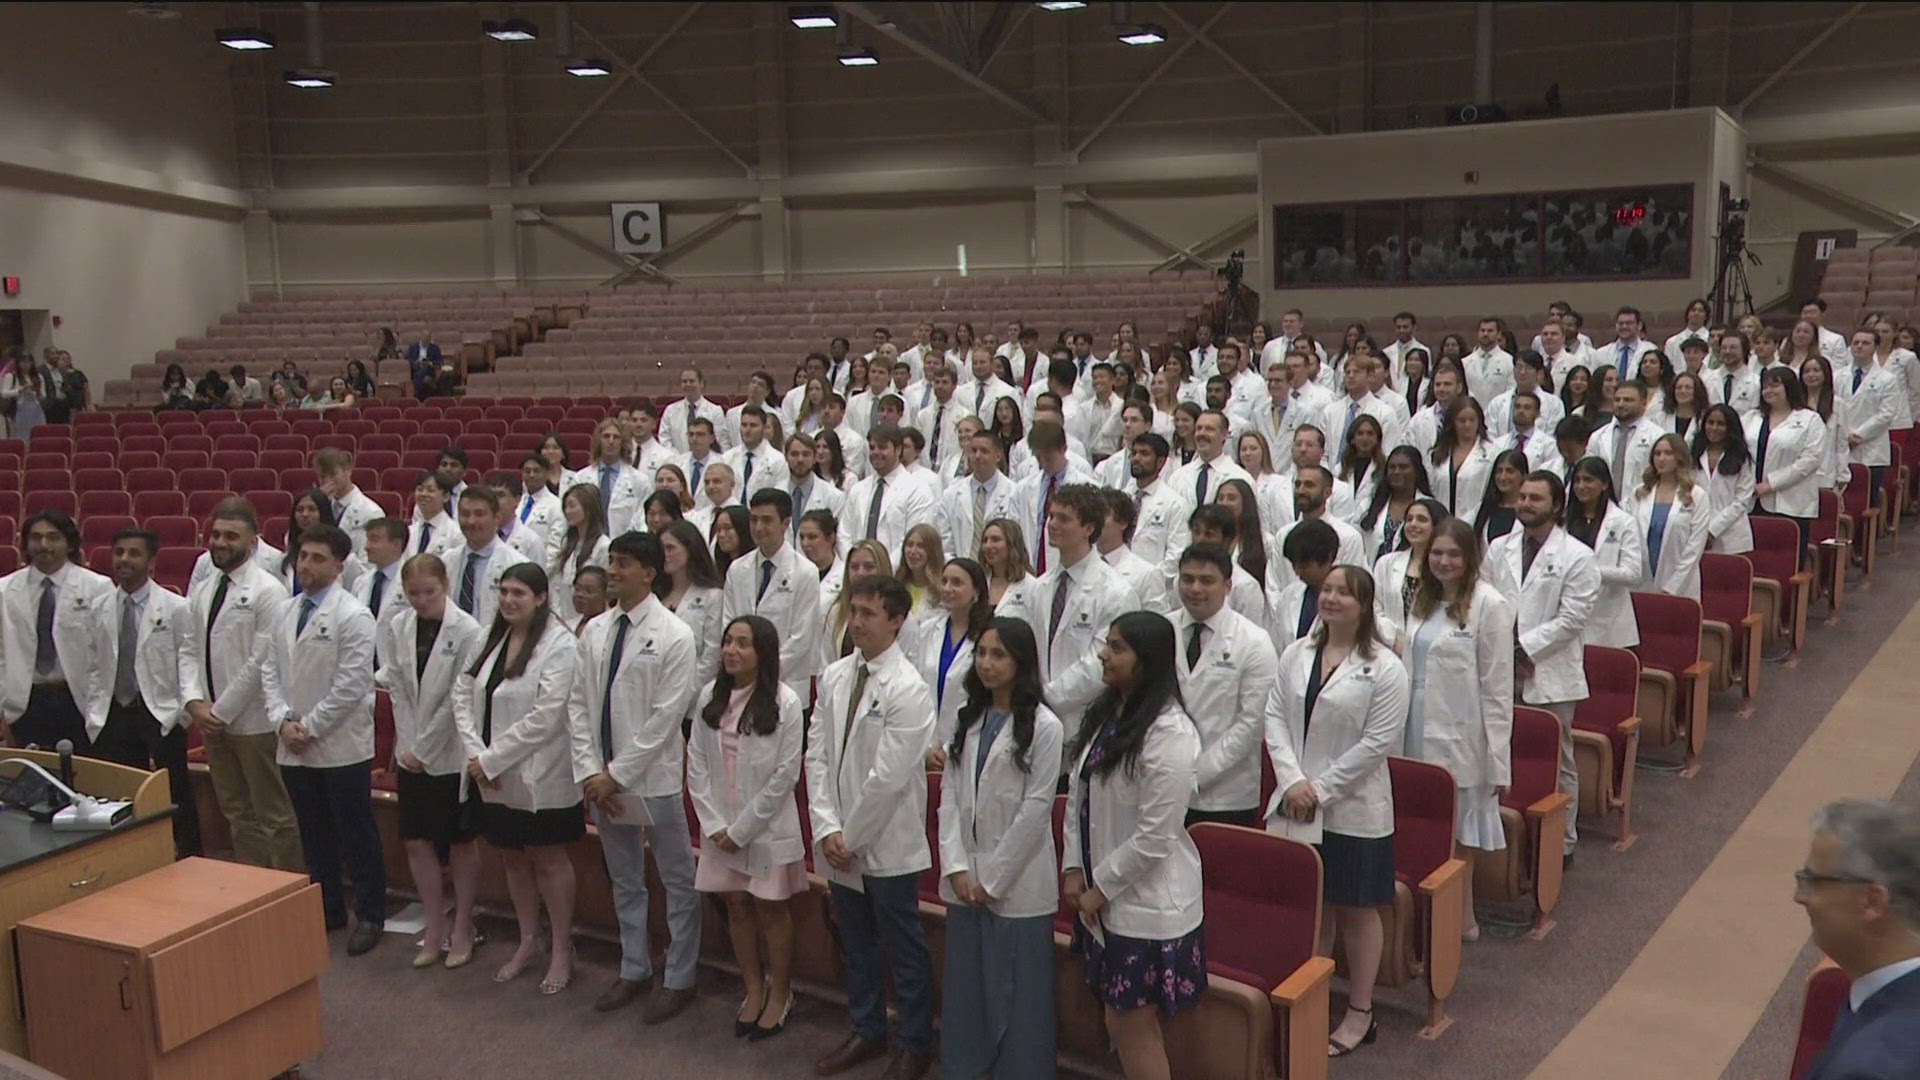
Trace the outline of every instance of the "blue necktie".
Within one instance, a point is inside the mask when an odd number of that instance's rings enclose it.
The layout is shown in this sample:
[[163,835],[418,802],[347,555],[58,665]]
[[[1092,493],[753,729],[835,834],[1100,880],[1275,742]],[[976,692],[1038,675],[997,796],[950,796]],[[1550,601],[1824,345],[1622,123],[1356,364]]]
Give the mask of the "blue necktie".
[[1198,470],[1195,497],[1196,506],[1205,504],[1211,468],[1210,464],[1203,461],[1201,469]]
[[1628,344],[1622,342],[1618,349],[1618,367],[1620,378],[1625,380],[1631,377],[1629,369],[1631,364],[1630,349]]
[[[529,518],[534,505],[534,497],[531,493],[525,496],[522,510],[520,514],[519,519],[523,524],[527,522]],[[609,470],[603,467],[603,479]],[[603,493],[605,487],[603,482]]]
[[619,670],[630,621],[627,613],[622,613],[617,621],[618,626],[611,648],[604,693],[600,730],[603,752],[603,762],[610,762],[614,754],[614,742],[611,712],[615,679]]
[[297,622],[296,637],[303,633],[316,606],[316,601],[309,595],[302,598],[300,613]]
[[432,532],[432,525],[429,523],[423,523],[420,539],[416,550],[416,554],[425,552],[431,540]]
[[610,505],[611,493],[614,480],[615,466],[603,463],[600,469],[600,493],[603,507]]
[[1866,373],[1865,368],[1856,366],[1853,376],[1852,385],[1852,390],[1857,393],[1862,383]]
[[694,492],[697,496],[701,488],[701,480],[704,469],[704,463],[698,459],[691,462],[692,472],[690,482]]
[[756,595],[756,605],[762,601],[770,585],[774,569],[774,565],[771,559],[762,559],[760,579]]
[[478,552],[470,552],[463,568],[456,601],[459,608],[469,614],[474,614],[475,589],[477,569],[482,557]]

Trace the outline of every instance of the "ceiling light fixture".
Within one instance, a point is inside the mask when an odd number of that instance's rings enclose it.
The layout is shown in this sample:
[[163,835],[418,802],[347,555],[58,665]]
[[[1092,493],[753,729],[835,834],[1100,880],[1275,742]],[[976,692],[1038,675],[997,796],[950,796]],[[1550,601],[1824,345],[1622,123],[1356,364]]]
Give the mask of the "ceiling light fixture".
[[224,28],[216,31],[216,38],[221,45],[237,51],[263,51],[275,48],[276,42],[273,36],[262,29],[254,28]]
[[611,68],[607,61],[596,58],[576,58],[563,61],[566,71],[575,77],[588,78],[605,77],[611,75]]
[[519,18],[513,18],[504,20],[483,20],[483,31],[486,36],[496,41],[511,43],[533,41],[538,39],[538,28],[532,22]]
[[827,29],[836,27],[838,23],[837,15],[832,5],[807,5],[789,7],[789,17],[792,25],[800,29]]
[[1083,0],[1039,0],[1036,6],[1043,10],[1055,12],[1075,10],[1084,8],[1088,6]]
[[283,73],[283,78],[289,85],[298,88],[309,89],[332,88],[336,77],[334,72],[320,69],[302,68],[289,70]]
[[1154,45],[1164,43],[1167,39],[1164,29],[1153,23],[1144,23],[1135,25],[1117,27],[1118,40],[1125,44],[1132,46]]
[[844,47],[838,53],[838,60],[841,65],[849,67],[861,67],[874,66],[879,63],[878,57],[872,48],[868,47],[855,48],[851,47]]

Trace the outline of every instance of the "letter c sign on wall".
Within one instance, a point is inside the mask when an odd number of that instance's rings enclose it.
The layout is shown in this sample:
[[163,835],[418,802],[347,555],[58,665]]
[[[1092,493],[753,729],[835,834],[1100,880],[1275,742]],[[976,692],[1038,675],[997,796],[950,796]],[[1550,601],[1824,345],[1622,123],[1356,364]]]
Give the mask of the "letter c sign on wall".
[[662,252],[663,246],[663,220],[658,202],[611,204],[613,251],[623,254],[649,254]]

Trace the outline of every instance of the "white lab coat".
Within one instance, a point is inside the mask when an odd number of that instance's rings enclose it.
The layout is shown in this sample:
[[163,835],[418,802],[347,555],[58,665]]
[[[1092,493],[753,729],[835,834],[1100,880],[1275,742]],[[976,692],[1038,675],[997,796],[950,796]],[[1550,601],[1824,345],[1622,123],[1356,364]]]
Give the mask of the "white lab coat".
[[[1406,594],[1405,578],[1412,553],[1411,548],[1403,548],[1379,557],[1372,566],[1375,588],[1374,605],[1378,635],[1389,643],[1397,653],[1404,651],[1404,639],[1410,599]],[[1295,608],[1295,620],[1299,611]]]
[[1147,562],[1125,546],[1119,546],[1101,557],[1132,587],[1141,609],[1171,616],[1178,606],[1176,581],[1169,580],[1161,567]]
[[[974,542],[976,524],[973,501],[973,492],[977,482],[971,473],[948,483],[938,509],[940,514],[939,526],[945,551],[972,558],[978,557]],[[1018,483],[1005,474],[996,471],[986,484],[987,492],[984,498],[984,521],[1019,514],[1017,499]],[[1022,522],[1023,534],[1031,531],[1028,523]]]
[[[936,501],[928,487],[904,469],[897,467],[885,481],[879,516],[873,535],[897,561],[906,533],[916,524],[936,524],[939,516]],[[868,476],[854,484],[847,493],[844,510],[839,522],[840,549],[846,550],[856,541],[868,535],[868,513],[871,508],[874,486],[882,481],[878,476]]]
[[1019,764],[1011,719],[999,731],[982,768],[975,770],[980,729],[976,722],[960,755],[950,755],[943,778],[938,824],[941,870],[940,895],[947,904],[960,904],[948,880],[953,873],[966,870],[993,899],[987,910],[1005,919],[1050,915],[1058,908],[1058,877],[1051,818],[1064,738],[1061,720],[1043,705],[1036,708],[1025,769]]
[[[271,572],[250,561],[232,573],[232,582],[210,636],[206,624],[221,576],[217,571],[190,588],[179,660],[179,679],[184,701],[206,701],[217,718],[225,722],[228,734],[255,735],[272,731],[258,679],[245,677],[250,670],[256,669],[290,599],[287,590]],[[207,684],[209,666],[213,685]]]
[[1637,622],[1630,596],[1646,581],[1645,534],[1632,511],[1610,502],[1595,537],[1594,562],[1601,583],[1585,633],[1585,643],[1618,648],[1631,648],[1639,643]]
[[[1658,423],[1643,416],[1633,427],[1624,457],[1624,476],[1616,475],[1613,479],[1616,491],[1623,492],[1637,487],[1648,465],[1653,445],[1665,432]],[[1599,457],[1612,468],[1615,440],[1620,429],[1620,423],[1614,419],[1597,430],[1588,439],[1587,454]]]
[[[475,579],[473,591],[471,616],[485,629],[491,629],[498,606],[499,586],[504,573],[514,566],[532,561],[508,542],[495,539],[489,543],[490,552]],[[473,550],[463,541],[460,546],[450,549],[443,555],[449,578],[449,598],[457,604],[466,563]]]
[[[643,502],[654,491],[654,470],[636,468],[622,461],[615,469],[611,494],[603,499],[603,510],[609,535],[620,535],[627,531],[644,526]],[[599,490],[599,467],[596,463],[577,475],[579,483],[586,483]],[[565,526],[563,516],[557,531],[564,532]]]
[[[754,493],[763,489],[784,490],[791,482],[784,455],[764,439],[757,450],[749,451],[743,444],[735,446],[722,455],[721,460],[730,467],[735,478],[736,499],[745,505]],[[747,480],[746,462],[750,456],[753,462],[751,485]]]
[[[118,591],[110,579],[71,562],[56,571],[54,591],[56,605],[53,632],[59,671],[67,683],[91,734],[103,726],[112,691],[118,608],[112,606]],[[9,722],[19,719],[27,706],[32,686],[37,648],[37,614],[42,588],[37,571],[26,565],[0,581],[0,712]]]
[[680,454],[688,451],[687,429],[689,420],[694,417],[707,418],[713,426],[720,450],[732,445],[732,435],[727,429],[725,413],[718,404],[702,397],[690,408],[684,397],[672,402],[661,413],[658,439]]
[[[1278,594],[1269,606],[1268,631],[1270,643],[1276,658],[1284,652],[1288,645],[1302,636],[1299,630],[1299,622],[1307,589],[1305,582],[1297,579]],[[1317,618],[1307,626],[1309,632],[1320,623]]]
[[1445,629],[1429,644],[1424,660],[1424,687],[1417,699],[1421,708],[1422,759],[1446,768],[1459,788],[1504,786],[1511,782],[1510,747],[1513,710],[1513,608],[1495,587],[1483,580],[1476,583],[1464,628],[1441,611]]
[[1314,822],[1320,830],[1358,838],[1390,836],[1395,828],[1387,758],[1400,747],[1409,706],[1409,679],[1401,660],[1383,644],[1375,642],[1371,658],[1353,651],[1323,683],[1309,725],[1305,709],[1307,689],[1316,663],[1317,646],[1311,637],[1293,641],[1279,659],[1278,677],[1264,709],[1265,740],[1277,786],[1265,810],[1267,818],[1280,817],[1285,793],[1296,783],[1308,780],[1320,803]]
[[[1710,533],[1711,515],[1706,489],[1696,484],[1690,492],[1691,505],[1676,497],[1670,507],[1657,566],[1647,565],[1646,576],[1649,586],[1657,592],[1699,600],[1701,587],[1699,563]],[[1654,501],[1651,491],[1642,496],[1637,490],[1629,499],[1627,510],[1635,518],[1640,536],[1647,537],[1654,510]]]
[[[405,597],[400,572],[401,562],[389,568],[367,567],[354,582],[350,590],[354,598],[366,606],[374,617],[377,627],[383,627],[401,610],[408,607]],[[379,610],[374,612],[370,605],[374,575],[384,569],[387,573]],[[383,666],[386,661],[386,654],[380,639],[376,636],[376,655]]]
[[1190,542],[1189,518],[1195,508],[1189,499],[1162,481],[1157,483],[1141,498],[1131,549],[1145,561],[1165,568],[1173,565]]
[[1470,449],[1456,470],[1451,454],[1437,464],[1432,461],[1430,451],[1427,463],[1435,498],[1453,514],[1469,518],[1478,510],[1492,476],[1499,449],[1489,438],[1483,437]]
[[[530,496],[523,494],[520,499],[512,503],[508,514],[518,523],[520,528],[527,529],[540,538],[543,547],[550,543],[552,537],[566,528],[560,497],[554,494],[545,487],[540,487]],[[529,498],[533,502],[529,508]]]
[[[686,784],[702,837],[712,837],[723,829],[742,850],[729,855],[708,846],[700,856],[745,865],[783,866],[804,860],[805,848],[794,790],[802,772],[804,735],[803,700],[789,685],[778,686],[778,726],[770,735],[742,734],[739,738],[731,787],[728,783],[720,730],[696,715],[687,744]],[[694,697],[701,710],[712,697],[713,688],[710,683]]]
[[1735,475],[1728,476],[1708,467],[1704,453],[1694,467],[1696,477],[1704,480],[1710,517],[1708,529],[1714,552],[1730,554],[1744,554],[1754,549],[1749,515],[1755,502],[1753,464],[1750,458]]
[[[570,553],[564,561],[560,561],[560,551],[565,542],[565,526],[550,538],[544,557],[549,579],[549,604],[557,618],[570,628],[578,623],[581,615],[573,605],[572,593],[578,574],[578,552]],[[603,535],[597,538],[586,558],[586,566],[606,569],[609,559],[610,536]]]
[[[277,577],[284,553],[278,548],[261,539],[257,539],[249,560],[272,576]],[[207,577],[216,573],[209,552],[203,551],[196,558],[189,580],[188,589],[189,593]],[[437,543],[444,534],[439,529],[437,520],[433,540]],[[459,533],[448,518],[447,523],[452,529],[451,535],[457,540]],[[417,536],[417,526],[415,526],[410,536]],[[410,545],[409,554],[414,551]]]
[[[615,604],[585,626],[577,645],[578,670],[566,702],[566,720],[571,730],[572,781],[577,785],[605,770],[624,793],[649,797],[670,796],[680,793],[685,748],[681,722],[693,703],[695,642],[691,631],[650,594],[628,614]],[[608,693],[608,673],[619,620],[624,613],[630,618],[618,668]],[[606,705],[611,703],[612,757],[609,761],[601,739]]]
[[[1085,710],[1103,687],[1098,648],[1113,620],[1140,606],[1131,586],[1091,549],[1077,564],[1067,567],[1056,564],[1022,593],[1006,592],[996,614],[1025,620],[1031,625],[1040,648],[1040,673],[1047,702],[1065,722],[1077,728]],[[1058,629],[1053,629],[1052,602],[1063,575],[1070,575],[1069,591]]]
[[356,487],[352,487],[335,505],[337,524],[349,536],[353,554],[364,556],[367,524],[377,518],[385,516],[385,511],[375,502]]
[[695,636],[695,655],[694,686],[703,685],[715,677],[719,669],[720,638],[725,625],[721,618],[724,601],[722,588],[689,586],[682,596],[678,607],[671,610]]
[[[183,720],[184,702],[181,692],[179,658],[187,630],[186,601],[181,595],[150,581],[136,626],[135,673],[138,692],[149,713],[159,722],[161,734],[169,733]],[[101,614],[108,620],[107,651],[101,662],[110,702],[118,660],[120,607],[127,593],[116,588],[109,600],[102,603]],[[100,732],[88,717],[88,737],[97,738]]]
[[[889,877],[921,872],[933,865],[928,844],[924,758],[933,741],[935,722],[932,695],[897,643],[868,662],[858,650],[832,663],[820,676],[806,754],[809,807],[816,846],[837,833],[855,860],[852,873],[835,871],[822,854],[815,864],[833,882],[862,889],[862,876]],[[860,665],[867,665],[870,676],[859,698],[851,701]]]
[[1197,620],[1183,607],[1175,618],[1175,664],[1184,703],[1200,737],[1201,751],[1196,764],[1197,791],[1190,802],[1193,809],[1212,811],[1250,810],[1259,808],[1258,750],[1261,737],[1260,715],[1277,675],[1277,656],[1266,628],[1225,606],[1205,623],[1198,664],[1189,670],[1186,660],[1187,641]]
[[1858,388],[1846,398],[1844,428],[1848,436],[1859,436],[1862,442],[1850,450],[1850,462],[1871,466],[1884,466],[1892,462],[1889,433],[1892,428],[1910,425],[1911,417],[1904,408],[1904,391],[1895,375],[1885,367],[1877,364],[1868,370]]
[[[1042,528],[1043,509],[1047,494],[1048,476],[1037,470],[1015,483],[1008,515],[1020,523],[1027,544],[1029,564],[1037,568],[1042,566],[1041,550],[1042,540],[1051,540]],[[1091,469],[1070,457],[1062,474],[1054,484],[1054,490],[1072,484],[1096,484]],[[1057,549],[1049,541],[1046,545],[1044,566],[1051,568],[1061,558]]]
[[502,681],[492,696],[491,742],[482,741],[487,681],[508,636],[482,655],[477,676],[463,668],[453,690],[455,717],[466,756],[478,757],[484,775],[496,786],[480,788],[484,800],[516,810],[561,809],[579,804],[583,798],[570,766],[570,757],[580,752],[578,734],[569,732],[567,704],[578,673],[579,660],[574,636],[557,620],[550,620],[520,676]]
[[336,581],[312,612],[303,633],[297,629],[305,597],[293,600],[282,609],[257,674],[265,696],[268,718],[274,728],[291,720],[300,722],[314,739],[303,752],[296,753],[282,740],[276,756],[282,766],[330,768],[370,761],[374,751],[374,694],[373,663],[376,629],[372,614]]
[[1588,693],[1584,672],[1584,638],[1600,589],[1600,577],[1593,552],[1557,526],[1541,547],[1528,574],[1522,574],[1524,528],[1515,528],[1489,545],[1483,565],[1488,580],[1515,606],[1518,629],[1517,644],[1533,662],[1534,672],[1522,683],[1522,701],[1533,704],[1581,701]]
[[1240,479],[1253,488],[1253,481],[1250,475],[1232,459],[1231,455],[1224,452],[1211,462],[1205,462],[1197,456],[1174,472],[1164,483],[1190,501],[1200,492],[1201,469],[1206,468],[1204,496],[1194,506],[1215,502],[1222,484],[1231,479]]
[[[1756,480],[1770,485],[1771,491],[1757,496],[1759,508],[1789,517],[1812,518],[1819,514],[1820,471],[1823,460],[1829,450],[1831,434],[1827,423],[1812,409],[1796,409],[1770,431],[1764,459],[1764,474],[1756,468]],[[1746,418],[1745,431],[1750,449],[1758,456],[1760,426],[1769,422],[1766,413],[1758,413]]]
[[971,670],[975,642],[970,636],[962,638],[947,671],[945,679],[941,679],[939,665],[943,647],[948,634],[950,616],[943,610],[935,608],[928,611],[918,622],[914,639],[909,643],[903,634],[901,646],[934,696],[937,714],[933,746],[945,747],[950,741],[957,724],[957,713],[966,700],[965,677]]
[[[1306,519],[1296,519],[1274,533],[1267,543],[1269,558],[1265,586],[1266,595],[1275,596],[1298,579],[1290,563],[1283,555],[1285,539]],[[1352,565],[1367,567],[1373,562],[1366,557],[1366,540],[1357,527],[1326,512],[1320,519],[1333,528],[1340,540],[1335,565]]]
[[817,570],[792,543],[784,543],[771,558],[774,567],[765,595],[756,599],[764,558],[757,546],[751,548],[731,564],[725,578],[720,619],[713,638],[716,654],[720,631],[739,615],[754,614],[768,619],[778,631],[781,643],[779,660],[781,681],[801,692],[818,669],[815,641],[821,626],[820,587]]
[[455,718],[454,684],[476,658],[486,633],[469,615],[448,603],[423,673],[417,665],[418,613],[408,604],[378,628],[381,653],[390,659],[382,667],[375,681],[389,690],[394,720],[396,769],[400,753],[412,753],[428,775],[453,775],[462,771],[466,756]]
[[[1202,923],[1202,879],[1198,852],[1183,824],[1196,788],[1200,739],[1192,720],[1179,705],[1170,702],[1149,727],[1135,769],[1121,767],[1090,784],[1079,777],[1086,750],[1071,764],[1062,870],[1082,870],[1089,887],[1098,887],[1108,901],[1098,914],[1103,929],[1128,937],[1161,941],[1179,938]],[[1082,804],[1088,808],[1087,848],[1095,865],[1084,867],[1078,825]]]

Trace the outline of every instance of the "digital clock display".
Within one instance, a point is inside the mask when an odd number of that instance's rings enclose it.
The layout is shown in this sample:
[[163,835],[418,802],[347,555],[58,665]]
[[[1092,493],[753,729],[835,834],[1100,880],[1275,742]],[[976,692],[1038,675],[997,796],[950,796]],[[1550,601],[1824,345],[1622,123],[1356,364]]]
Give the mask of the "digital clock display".
[[1642,223],[1647,216],[1647,206],[1643,203],[1629,203],[1617,205],[1613,211],[1613,217],[1617,224],[1624,226],[1636,226]]

